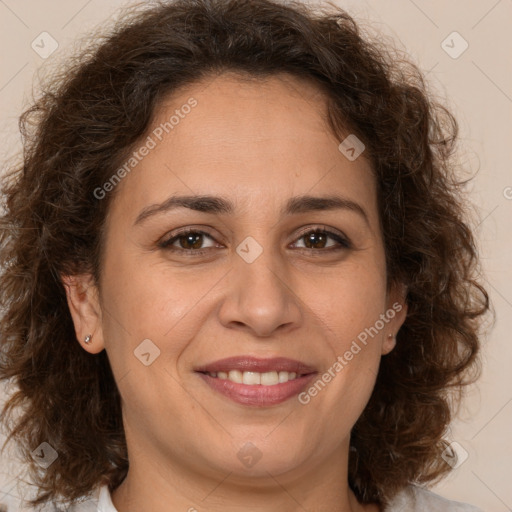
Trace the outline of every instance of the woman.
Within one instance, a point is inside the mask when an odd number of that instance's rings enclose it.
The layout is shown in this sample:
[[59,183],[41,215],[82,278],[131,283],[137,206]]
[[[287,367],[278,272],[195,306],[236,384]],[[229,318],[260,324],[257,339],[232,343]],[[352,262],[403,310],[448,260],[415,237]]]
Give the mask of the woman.
[[453,116],[426,94],[420,73],[413,65],[397,64],[396,54],[361,37],[353,20],[341,10],[316,12],[300,4],[283,4],[267,0],[180,0],[139,11],[49,83],[46,93],[23,117],[26,139],[23,165],[9,173],[4,184],[6,210],[2,220],[2,379],[12,379],[19,388],[5,407],[4,419],[25,454],[39,492],[32,504],[107,512],[187,510],[320,510],[325,511],[478,510],[470,506],[446,500],[420,487],[449,473],[446,432],[463,387],[478,375],[479,325],[489,307],[487,293],[476,280],[478,269],[474,239],[464,217],[460,188],[450,162],[457,130]]

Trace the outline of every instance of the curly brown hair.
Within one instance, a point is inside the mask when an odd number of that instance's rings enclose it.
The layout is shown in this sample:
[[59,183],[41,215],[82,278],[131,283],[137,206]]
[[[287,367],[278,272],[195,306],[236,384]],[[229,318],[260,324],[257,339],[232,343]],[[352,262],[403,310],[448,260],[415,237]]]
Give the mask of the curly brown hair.
[[[1,221],[0,277],[1,341],[0,379],[11,379],[17,387],[2,411],[2,422],[20,447],[40,494],[30,502],[35,506],[60,497],[72,501],[103,483],[112,491],[125,479],[129,464],[122,422],[120,397],[105,351],[92,356],[77,343],[61,276],[89,273],[100,283],[104,221],[115,190],[100,201],[93,192],[112,176],[146,131],[163,97],[208,75],[230,71],[261,77],[284,72],[313,81],[328,99],[328,124],[337,137],[348,129],[363,141],[377,181],[379,210],[384,236],[388,280],[406,284],[408,313],[394,350],[382,359],[373,395],[352,431],[348,483],[360,502],[386,504],[405,484],[435,482],[452,469],[440,456],[447,444],[443,438],[466,385],[480,375],[479,338],[484,313],[490,308],[488,295],[480,283],[476,245],[467,218],[467,203],[453,163],[457,124],[452,114],[429,94],[421,72],[390,45],[370,41],[347,13],[335,6],[311,8],[299,2],[263,0],[178,0],[137,9],[50,78],[36,102],[19,118],[24,144],[22,163],[8,169],[3,179],[4,211]],[[47,442],[60,453],[58,459],[42,473],[30,454],[41,442]]]

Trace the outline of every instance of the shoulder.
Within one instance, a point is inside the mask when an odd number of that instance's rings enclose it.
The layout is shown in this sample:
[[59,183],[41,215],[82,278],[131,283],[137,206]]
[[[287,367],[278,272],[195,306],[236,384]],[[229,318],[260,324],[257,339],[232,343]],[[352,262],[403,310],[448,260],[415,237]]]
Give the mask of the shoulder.
[[70,505],[62,505],[64,504],[53,503],[44,508],[41,512],[117,512],[112,503],[109,491],[107,486],[103,485],[96,488],[88,494],[79,499]]
[[435,510],[437,512],[484,512],[477,507],[464,503],[446,499],[424,488],[414,485],[409,485],[398,493],[384,510],[384,512],[430,512]]

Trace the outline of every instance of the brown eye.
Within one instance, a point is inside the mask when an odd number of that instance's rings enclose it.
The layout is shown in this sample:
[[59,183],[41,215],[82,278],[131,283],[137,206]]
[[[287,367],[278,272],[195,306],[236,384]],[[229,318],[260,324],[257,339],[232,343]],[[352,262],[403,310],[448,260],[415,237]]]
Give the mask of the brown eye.
[[325,247],[329,236],[322,232],[310,232],[312,233],[302,236],[305,241],[305,246],[308,248],[312,248],[316,249]]
[[189,233],[191,234],[182,235],[176,238],[179,243],[180,247],[184,249],[197,249],[201,248],[203,241],[202,239],[203,235],[198,233]]
[[[169,250],[191,252],[202,254],[204,248],[203,245],[205,242],[205,237],[213,242],[213,238],[207,233],[203,231],[195,229],[188,229],[190,230],[183,231],[159,243],[159,247]],[[213,247],[213,244],[205,248],[207,249]]]
[[[297,247],[302,248],[312,251],[325,250],[323,252],[333,250],[346,249],[351,247],[351,245],[347,238],[337,233],[335,233],[326,229],[314,229],[303,233],[298,240],[304,242],[304,247]],[[329,240],[333,240],[337,243],[331,243],[329,246]]]

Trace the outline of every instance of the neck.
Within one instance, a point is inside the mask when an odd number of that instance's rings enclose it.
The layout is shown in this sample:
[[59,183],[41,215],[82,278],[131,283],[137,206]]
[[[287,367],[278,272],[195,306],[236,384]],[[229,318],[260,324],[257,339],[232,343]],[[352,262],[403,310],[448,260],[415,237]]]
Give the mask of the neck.
[[380,508],[375,504],[361,506],[348,486],[348,444],[342,452],[346,455],[340,457],[340,451],[334,453],[327,459],[320,460],[304,469],[299,468],[284,474],[274,475],[267,471],[266,475],[254,477],[242,476],[227,472],[220,474],[203,467],[202,470],[185,463],[162,460],[161,454],[148,455],[145,450],[137,450],[138,457],[130,457],[130,468],[124,481],[112,494],[112,501],[118,512],[132,512],[138,510],[150,510],[154,512],[167,512],[171,510],[180,510],[190,512],[199,512],[205,510],[212,512],[233,512],[246,511],[271,512],[278,510],[285,512],[300,512],[318,510],[325,512],[380,512]]

